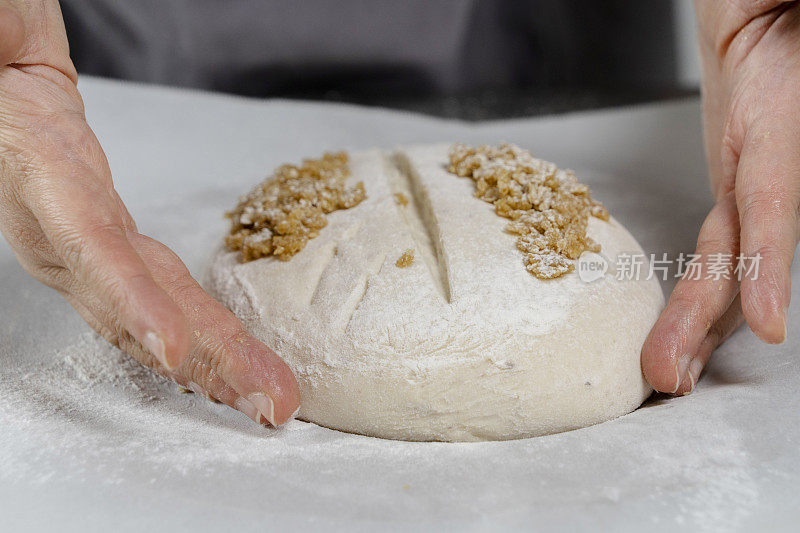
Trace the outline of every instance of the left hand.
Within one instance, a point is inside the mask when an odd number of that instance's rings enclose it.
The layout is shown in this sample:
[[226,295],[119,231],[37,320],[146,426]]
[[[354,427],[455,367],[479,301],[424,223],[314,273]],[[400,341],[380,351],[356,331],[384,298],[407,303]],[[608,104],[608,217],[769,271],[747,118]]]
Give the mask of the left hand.
[[163,376],[240,411],[259,423],[267,421],[276,427],[291,418],[300,404],[299,387],[291,370],[274,351],[251,337],[232,313],[202,290],[178,257],[164,245],[138,232],[136,225],[116,190],[103,149],[86,121],[82,99],[77,88],[77,75],[69,58],[66,34],[57,0],[0,0],[0,229],[23,268],[36,279],[58,291],[99,334]]

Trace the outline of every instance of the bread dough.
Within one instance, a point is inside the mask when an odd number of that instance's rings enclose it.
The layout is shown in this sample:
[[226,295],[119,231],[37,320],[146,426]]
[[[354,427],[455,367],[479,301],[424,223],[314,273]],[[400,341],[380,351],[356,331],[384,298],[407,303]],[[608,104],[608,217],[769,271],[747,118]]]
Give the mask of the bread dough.
[[[289,262],[268,258],[242,263],[238,254],[221,248],[214,256],[205,280],[208,290],[230,308],[256,337],[277,351],[292,368],[300,384],[302,403],[299,418],[331,428],[383,438],[429,441],[503,440],[543,435],[596,424],[633,411],[651,392],[640,369],[640,347],[664,304],[658,281],[618,279],[611,271],[596,281],[584,282],[576,271],[552,280],[539,280],[524,269],[514,236],[503,230],[508,220],[495,215],[493,206],[474,197],[474,182],[446,172],[449,145],[411,146],[391,152],[372,151],[351,154],[351,181],[364,181],[367,197],[359,206],[329,214],[326,228]],[[612,217],[608,223],[590,216],[588,235],[600,244],[602,256],[613,261],[619,254],[643,254],[635,239]],[[408,250],[414,250],[414,262],[402,269],[395,263]]]

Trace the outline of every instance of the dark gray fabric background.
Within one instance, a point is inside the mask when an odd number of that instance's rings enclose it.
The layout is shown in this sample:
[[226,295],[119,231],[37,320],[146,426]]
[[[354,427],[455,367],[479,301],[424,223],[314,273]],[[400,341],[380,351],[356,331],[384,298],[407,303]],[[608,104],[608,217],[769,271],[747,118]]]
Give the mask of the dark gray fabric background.
[[449,96],[485,98],[487,91],[501,99],[508,95],[584,95],[621,94],[633,99],[672,90],[677,83],[671,0],[397,0],[284,1],[226,0],[64,0],[62,4],[74,61],[81,73],[254,95],[314,98],[380,103]]

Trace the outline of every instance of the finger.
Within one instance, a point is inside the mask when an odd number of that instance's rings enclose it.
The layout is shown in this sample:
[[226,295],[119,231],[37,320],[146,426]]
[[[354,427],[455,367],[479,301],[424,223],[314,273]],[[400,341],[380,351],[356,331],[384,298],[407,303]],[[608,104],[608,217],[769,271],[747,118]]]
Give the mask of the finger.
[[4,66],[16,62],[18,58],[25,39],[25,29],[24,20],[14,8],[3,2],[0,6],[0,65]]
[[190,343],[188,324],[180,309],[154,280],[149,270],[129,242],[124,228],[125,222],[110,194],[110,176],[102,177],[92,176],[92,168],[75,165],[58,177],[49,176],[23,189],[24,199],[67,268],[88,288],[92,289],[107,307],[116,311],[124,327],[163,364],[168,368],[176,368],[188,354]]
[[[242,398],[237,407],[243,412],[250,404],[275,427],[293,417],[300,404],[299,386],[287,364],[273,351],[258,341],[246,332],[239,321],[229,310],[208,295],[190,275],[186,268],[176,255],[162,244],[139,234],[131,235],[131,243],[154,273],[155,279],[175,301],[189,319],[194,337],[192,355],[180,370],[194,382],[202,381],[210,370],[218,376]],[[215,394],[213,385],[209,385],[209,392]]]
[[194,392],[209,399],[223,403],[236,410],[241,412],[257,423],[263,424],[268,421],[259,411],[253,403],[241,396],[218,375],[211,369],[210,365],[198,362],[198,365],[195,367],[193,381],[188,382],[187,387]]
[[31,270],[37,279],[58,290],[87,323],[110,343],[124,350],[142,363],[183,386],[203,396],[226,404],[242,412],[258,423],[264,423],[266,420],[251,402],[242,397],[211,369],[210,365],[195,357],[193,350],[190,356],[194,362],[186,363],[188,378],[178,369],[171,371],[164,366],[124,329],[116,313],[95,297],[93,291],[88,289],[67,269],[57,266],[41,265]]
[[714,350],[722,344],[745,320],[742,312],[740,295],[737,295],[729,308],[711,328],[699,346],[689,367],[688,372],[689,379],[681,382],[679,389],[674,393],[677,395],[686,395],[692,392],[711,356]]
[[[171,371],[162,365],[131,336],[123,329],[117,317],[87,291],[79,291],[78,283],[73,280],[61,280],[58,282],[69,289],[59,291],[89,326],[110,343],[131,355],[143,364],[152,368],[159,373],[195,393],[213,401],[218,401],[242,412],[257,423],[265,423],[267,419],[263,418],[253,404],[242,397],[211,369],[210,365],[199,362],[193,366],[194,374],[192,382],[180,372]],[[68,271],[63,269],[63,273],[69,275]]]
[[69,257],[66,261],[72,272],[90,287],[118,313],[124,327],[163,364],[170,369],[179,366],[188,354],[190,343],[187,323],[180,310],[153,279],[150,272],[130,245],[121,226],[110,224],[93,226],[85,225],[73,235],[67,235],[61,243],[62,257]]
[[687,388],[692,380],[689,370],[701,344],[712,327],[730,306],[738,292],[738,282],[732,271],[718,279],[706,279],[710,261],[717,253],[732,258],[737,255],[739,227],[737,210],[733,193],[728,193],[713,207],[700,230],[696,251],[700,259],[700,275],[696,276],[688,270],[672,292],[666,307],[654,325],[642,348],[642,368],[646,379],[655,390],[674,394]]
[[745,276],[741,282],[743,313],[750,327],[759,338],[769,343],[781,343],[786,339],[786,314],[790,298],[790,269],[798,239],[798,207],[800,203],[800,125],[790,120],[781,120],[771,125],[774,135],[769,129],[753,128],[745,140],[737,171],[736,194],[741,223],[741,253],[748,258],[760,257],[757,276]]

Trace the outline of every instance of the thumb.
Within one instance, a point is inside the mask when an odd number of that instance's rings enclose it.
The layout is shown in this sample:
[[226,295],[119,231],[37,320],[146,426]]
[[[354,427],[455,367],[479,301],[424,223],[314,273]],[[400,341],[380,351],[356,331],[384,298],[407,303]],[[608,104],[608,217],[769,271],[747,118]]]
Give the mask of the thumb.
[[0,66],[4,66],[16,62],[19,57],[21,49],[24,43],[25,35],[25,25],[23,19],[16,10],[5,2],[0,2]]

